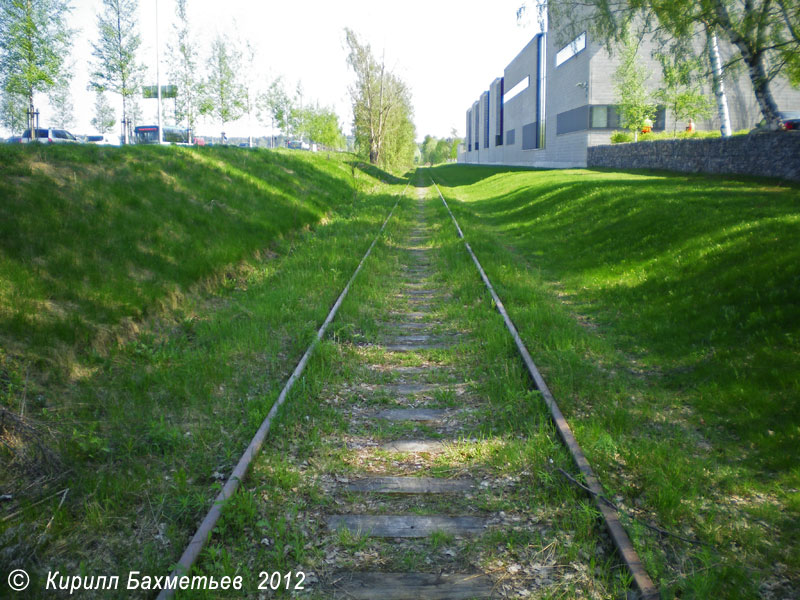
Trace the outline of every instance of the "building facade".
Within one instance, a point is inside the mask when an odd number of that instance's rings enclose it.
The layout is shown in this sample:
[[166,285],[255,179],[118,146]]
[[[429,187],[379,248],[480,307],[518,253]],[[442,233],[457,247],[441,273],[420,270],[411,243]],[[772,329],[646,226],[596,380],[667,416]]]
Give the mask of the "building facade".
[[[555,45],[556,35],[537,34],[504,69],[503,76],[495,79],[466,112],[466,135],[464,152],[459,155],[459,163],[520,165],[549,168],[586,167],[587,147],[609,144],[613,132],[621,129],[615,98],[613,76],[619,64],[619,59],[584,33],[565,45]],[[725,83],[733,130],[750,129],[761,119],[760,111],[745,72],[735,77],[726,77]],[[793,89],[784,81],[773,80],[771,90],[780,110],[800,110],[800,90]],[[652,92],[659,88],[661,67],[650,55],[651,47],[644,43],[639,58],[651,75],[646,85]],[[654,131],[684,129],[687,123],[677,123],[669,112],[660,106],[653,126]],[[719,118],[715,116],[697,123],[698,129],[719,129]],[[730,47],[721,47],[723,61],[733,53]]]

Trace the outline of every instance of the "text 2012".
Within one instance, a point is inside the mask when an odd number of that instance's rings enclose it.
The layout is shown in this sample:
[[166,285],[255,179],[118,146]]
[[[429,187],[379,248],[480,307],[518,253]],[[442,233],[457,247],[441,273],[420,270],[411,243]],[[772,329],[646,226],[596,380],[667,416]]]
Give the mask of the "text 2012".
[[258,590],[265,590],[267,589],[276,590],[281,588],[297,590],[304,590],[304,582],[306,577],[304,573],[299,571],[293,573],[290,571],[286,573],[261,571],[259,574],[259,581]]

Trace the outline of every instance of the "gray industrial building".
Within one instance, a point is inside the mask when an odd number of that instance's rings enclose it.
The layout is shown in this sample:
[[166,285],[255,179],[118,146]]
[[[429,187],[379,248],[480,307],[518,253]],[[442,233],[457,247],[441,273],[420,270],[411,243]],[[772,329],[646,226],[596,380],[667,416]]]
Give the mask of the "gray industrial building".
[[[555,35],[537,34],[505,69],[502,77],[495,79],[466,112],[466,133],[463,151],[457,160],[467,163],[534,166],[547,168],[586,167],[587,147],[610,143],[611,134],[620,128],[615,102],[613,76],[619,64],[618,58],[584,33],[562,47],[554,46]],[[733,130],[750,129],[762,118],[746,74],[727,78],[725,84]],[[800,110],[800,91],[791,88],[785,80],[773,80],[771,89],[780,110]],[[660,66],[650,55],[650,45],[643,43],[640,58],[652,74],[646,85],[653,91],[660,85]],[[675,123],[671,114],[659,107],[653,131],[676,128],[682,131],[687,123]],[[716,116],[697,122],[697,129],[719,129],[719,120]],[[730,48],[720,47],[724,59],[732,53]]]

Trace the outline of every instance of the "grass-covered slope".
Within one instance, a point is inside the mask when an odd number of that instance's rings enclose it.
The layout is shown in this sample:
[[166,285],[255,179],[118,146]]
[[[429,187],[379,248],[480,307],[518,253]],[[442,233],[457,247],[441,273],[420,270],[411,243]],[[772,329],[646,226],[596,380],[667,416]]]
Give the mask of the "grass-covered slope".
[[0,337],[35,348],[98,344],[105,340],[97,335],[127,318],[138,319],[160,306],[172,305],[195,284],[267,248],[275,238],[300,227],[315,223],[352,196],[352,170],[346,162],[302,153],[246,152],[236,148],[129,147],[125,148],[0,146]]
[[246,446],[397,198],[391,194],[402,189],[399,179],[358,166],[352,156],[214,148],[0,148],[0,497],[0,572],[24,567],[34,578],[26,597],[48,597],[43,587],[48,572],[122,575],[133,569],[155,575],[168,572]]
[[510,311],[608,489],[644,518],[672,531],[699,538],[717,549],[696,548],[671,539],[639,541],[649,569],[667,588],[686,597],[781,597],[800,585],[800,367],[800,188],[796,185],[751,179],[577,170],[553,171],[446,166],[433,171]]

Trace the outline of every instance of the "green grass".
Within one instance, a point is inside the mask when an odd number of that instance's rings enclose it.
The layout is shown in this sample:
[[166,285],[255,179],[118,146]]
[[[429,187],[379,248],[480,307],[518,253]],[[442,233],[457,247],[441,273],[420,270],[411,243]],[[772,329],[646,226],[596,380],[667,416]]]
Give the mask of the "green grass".
[[[226,149],[185,150],[176,148],[70,149],[44,148],[3,155],[5,163],[17,165],[14,176],[0,179],[10,195],[0,209],[27,228],[25,237],[2,220],[12,239],[2,238],[2,286],[11,293],[2,296],[0,399],[3,408],[2,491],[12,496],[2,507],[8,518],[0,523],[0,569],[26,568],[34,579],[31,598],[42,588],[47,571],[124,575],[130,569],[166,574],[236,462],[394,203],[392,188],[349,164],[353,157]],[[236,497],[234,516],[222,525],[234,531],[251,524],[253,500],[245,494]],[[40,225],[35,214],[49,201],[58,215]],[[88,217],[82,209],[92,202],[105,204],[104,217]],[[54,267],[66,254],[80,258],[70,271]],[[152,286],[129,274],[139,269],[153,269]],[[51,177],[72,170],[81,174],[75,180]],[[192,197],[214,203],[188,209]],[[215,548],[220,565],[228,559],[225,548]],[[48,303],[60,303],[61,311],[38,310]],[[72,235],[84,224],[89,238]],[[58,221],[64,225],[48,234],[48,226]],[[139,241],[128,246],[116,238]],[[292,483],[290,473],[279,484]]]
[[447,166],[432,170],[472,244],[609,492],[645,519],[715,546],[711,553],[673,540],[660,540],[641,529],[635,536],[650,571],[668,592],[690,597],[754,598],[773,585],[787,593],[798,585],[800,562],[800,292],[800,189],[794,185],[765,180],[579,170],[553,171]]
[[36,358],[47,357],[69,370],[70,349],[95,345],[99,350],[127,331],[123,324],[178,305],[181,297],[208,280],[230,278],[239,263],[254,259],[290,232],[315,224],[352,198],[354,174],[346,160],[270,151],[241,152],[234,148],[50,147],[34,148],[3,146],[0,150],[0,305],[0,334],[12,347],[18,339]]
[[[448,329],[463,334],[460,343],[451,349],[394,354],[359,344],[380,340],[378,323],[387,321],[387,312],[400,308],[396,295],[402,277],[398,268],[403,242],[417,215],[416,201],[404,200],[382,243],[378,244],[333,324],[330,338],[321,344],[305,372],[306,388],[292,392],[245,486],[247,494],[259,498],[259,519],[271,524],[292,513],[289,527],[242,528],[234,535],[213,534],[210,548],[225,547],[229,563],[221,564],[214,549],[204,553],[197,566],[198,574],[252,573],[260,566],[303,572],[329,585],[341,571],[427,572],[485,572],[500,585],[527,591],[535,598],[622,597],[630,585],[606,539],[600,536],[597,514],[576,488],[554,475],[554,465],[575,472],[535,392],[531,390],[513,346],[441,204],[430,200],[424,209],[431,227],[432,275],[428,283],[447,295],[432,302],[430,319],[441,319]],[[386,394],[380,391],[367,392],[359,386],[397,381],[393,367],[433,364],[442,369],[430,380],[428,374],[413,376],[408,382],[473,382],[461,397],[449,391],[427,405],[442,404],[465,411],[460,418],[465,431],[449,435],[447,451],[439,455],[409,455],[370,447],[354,448],[348,443],[365,439],[376,441],[404,430],[403,437],[431,436],[427,426],[415,425],[413,436],[406,426],[382,425],[375,418],[352,422],[362,410],[377,410]],[[491,525],[483,535],[461,539],[438,532],[419,540],[386,540],[329,531],[324,523],[328,514],[362,514],[477,515],[508,520]],[[339,483],[372,474],[473,478],[480,486],[470,494],[403,496],[346,492]],[[282,539],[265,547],[259,540],[271,530]],[[310,587],[309,598],[329,598],[318,586]],[[242,596],[257,597],[252,583]],[[366,368],[367,364],[385,367],[384,373]]]
[[[192,533],[390,209],[405,181],[374,169],[350,166],[349,158],[223,149],[0,148],[2,236],[0,240],[0,404],[4,409],[2,492],[13,496],[2,504],[0,571],[23,567],[34,575],[33,598],[47,572],[165,575]],[[432,170],[542,370],[610,496],[627,510],[622,518],[665,597],[763,597],[769,585],[786,597],[799,585],[798,326],[799,188],[766,181],[588,171],[539,171],[447,166]],[[375,339],[389,310],[397,308],[398,247],[414,220],[416,206],[405,200],[283,409],[244,489],[232,499],[198,566],[198,573],[244,576],[250,594],[262,571],[324,572],[337,568],[419,569],[435,563],[446,550],[453,570],[539,564],[546,582],[540,597],[621,596],[630,583],[600,532],[595,507],[552,467],[575,473],[479,279],[438,200],[425,207],[432,228],[436,284],[449,294],[431,313],[464,335],[456,349],[395,357],[361,343]],[[367,538],[326,532],[321,517],[362,501],[357,494],[328,494],[319,476],[352,476],[372,467],[389,475],[410,467],[397,453],[376,451],[364,464],[346,447],[347,436],[362,434],[342,409],[351,405],[377,409],[392,400],[342,386],[355,381],[388,382],[390,375],[364,370],[363,362],[415,366],[429,361],[446,367],[436,381],[471,381],[467,396],[441,392],[433,403],[446,407],[469,406],[472,444],[462,439],[424,466],[432,476],[489,478],[492,486],[449,503],[431,499],[410,507],[390,498],[377,512],[508,514],[521,520],[470,541],[454,541],[440,535],[398,546]],[[713,546],[712,550],[656,536],[627,514]],[[209,207],[181,208],[192,196],[197,189]],[[7,225],[6,213],[27,229],[25,237]],[[383,437],[409,434],[402,426],[387,426]],[[118,236],[147,245],[145,252],[118,241]],[[89,232],[96,243],[69,231]]]

